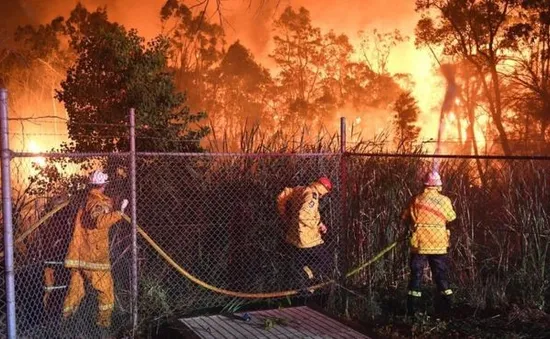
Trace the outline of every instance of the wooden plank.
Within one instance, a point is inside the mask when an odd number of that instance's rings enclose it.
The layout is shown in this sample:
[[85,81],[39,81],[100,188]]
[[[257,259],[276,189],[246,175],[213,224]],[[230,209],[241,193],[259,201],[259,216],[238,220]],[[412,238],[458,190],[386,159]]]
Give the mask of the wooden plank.
[[216,337],[210,333],[210,331],[206,328],[194,318],[189,318],[185,323],[186,326],[191,330],[198,336],[201,338],[206,339],[216,339]]
[[316,325],[312,324],[304,309],[307,309],[307,307],[303,306],[302,307],[290,308],[285,310],[292,316],[294,320],[298,321],[300,325],[304,330],[315,338],[325,338],[327,339],[336,337],[330,336],[330,331],[324,331],[320,329]]
[[225,316],[220,316],[226,324],[236,332],[240,334],[240,338],[271,338],[271,337],[265,335],[259,331],[253,326],[252,321],[246,322],[237,318],[232,318]]
[[277,310],[267,310],[262,312],[262,316],[263,315],[268,318],[278,318],[282,319],[286,322],[280,325],[276,325],[272,330],[276,331],[278,338],[295,338],[303,336],[304,334],[296,328],[296,322],[289,316],[287,312],[280,312]]
[[[235,314],[235,317],[218,315],[179,319],[183,323],[201,338],[208,339],[216,338],[225,339],[250,339],[263,338],[267,339],[300,338],[310,338],[329,339],[345,338],[364,339],[368,337],[329,317],[306,306],[267,310],[248,312],[251,318],[248,322],[241,319],[244,312]],[[282,324],[275,324],[270,330],[265,329],[265,319],[282,319]]]
[[241,338],[241,337],[240,333],[235,333],[234,329],[233,329],[229,326],[227,326],[221,318],[220,320],[220,315],[216,315],[208,317],[208,319],[202,319],[212,325],[214,333],[220,333],[222,339],[234,339]]
[[262,311],[261,315],[265,322],[265,319],[281,319],[285,322],[282,324],[275,324],[273,328],[269,329],[269,333],[270,332],[277,336],[277,338],[292,338],[303,337],[303,333],[296,329],[295,322],[286,314],[279,312],[276,310],[265,310],[267,311]]
[[329,334],[331,338],[350,338],[348,331],[348,327],[340,323],[335,321],[329,317],[315,311],[312,309],[308,308],[303,311],[304,315],[308,317],[308,322],[313,325],[317,325],[319,329],[325,333]]
[[308,308],[308,312],[312,315],[312,321],[321,325],[335,328],[337,327],[342,329],[342,332],[339,333],[342,338],[347,338],[362,339],[367,337],[361,333],[339,322],[334,319],[323,314],[313,309]]

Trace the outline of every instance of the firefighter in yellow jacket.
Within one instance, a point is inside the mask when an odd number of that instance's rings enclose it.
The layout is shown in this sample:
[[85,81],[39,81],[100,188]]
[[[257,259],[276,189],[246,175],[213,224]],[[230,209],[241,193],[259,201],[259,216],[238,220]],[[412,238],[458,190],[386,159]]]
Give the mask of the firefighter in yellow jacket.
[[411,272],[407,302],[409,316],[414,314],[421,296],[420,288],[426,260],[428,261],[432,274],[441,296],[442,306],[442,315],[449,315],[452,291],[449,286],[448,275],[448,260],[447,255],[450,232],[447,228],[447,224],[455,220],[456,215],[450,199],[441,193],[442,183],[439,173],[435,171],[427,172],[423,183],[425,187],[423,192],[414,197],[403,213],[403,219],[411,225],[411,251],[410,266]]
[[279,214],[286,224],[287,228],[286,237],[286,242],[292,246],[293,265],[302,278],[301,283],[313,278],[328,274],[326,267],[330,261],[330,257],[321,236],[327,232],[327,228],[321,221],[321,216],[319,210],[319,200],[332,191],[332,182],[326,177],[322,177],[308,186],[300,186],[292,188],[287,187],[277,196],[277,206]]
[[111,316],[114,306],[114,295],[109,254],[109,230],[116,223],[121,220],[122,214],[128,204],[128,200],[123,200],[119,211],[114,211],[112,200],[104,194],[105,187],[108,181],[108,175],[100,171],[96,171],[91,174],[89,182],[91,188],[84,205],[79,208],[75,221],[74,229],[64,264],[71,270],[70,283],[63,307],[63,315],[66,319],[75,313],[85,294],[85,280],[96,290],[98,297],[98,312],[97,325],[103,327],[110,327],[111,321]]

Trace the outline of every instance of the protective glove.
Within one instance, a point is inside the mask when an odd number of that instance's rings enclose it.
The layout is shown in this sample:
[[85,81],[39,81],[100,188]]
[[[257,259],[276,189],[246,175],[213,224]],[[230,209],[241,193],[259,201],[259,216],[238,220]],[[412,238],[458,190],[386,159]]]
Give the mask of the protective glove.
[[122,214],[125,210],[129,203],[130,202],[126,199],[124,199],[121,204],[120,210]]

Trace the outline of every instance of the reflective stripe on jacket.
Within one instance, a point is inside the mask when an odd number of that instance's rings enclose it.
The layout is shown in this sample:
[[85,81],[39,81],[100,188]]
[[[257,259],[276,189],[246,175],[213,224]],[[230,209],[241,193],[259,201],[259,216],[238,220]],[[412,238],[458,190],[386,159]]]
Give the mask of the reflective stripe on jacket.
[[451,200],[447,197],[439,192],[436,188],[428,187],[420,194],[414,197],[411,203],[402,215],[404,219],[411,219],[413,225],[411,241],[411,252],[421,254],[446,254],[449,246],[450,231],[446,229],[446,224],[456,219],[456,214],[452,206]]
[[92,189],[89,193],[85,206],[79,209],[76,216],[73,234],[69,246],[67,255],[65,259],[65,267],[72,268],[77,268],[89,270],[110,270],[109,245],[109,231],[112,225],[121,220],[121,212],[117,211],[113,211],[112,200],[97,189]]
[[293,188],[285,188],[279,195],[277,199],[277,206],[279,214],[285,219],[287,226],[286,242],[300,248],[309,248],[325,243],[322,239],[319,227],[321,219],[319,209],[319,191],[315,183],[307,187],[301,186]]

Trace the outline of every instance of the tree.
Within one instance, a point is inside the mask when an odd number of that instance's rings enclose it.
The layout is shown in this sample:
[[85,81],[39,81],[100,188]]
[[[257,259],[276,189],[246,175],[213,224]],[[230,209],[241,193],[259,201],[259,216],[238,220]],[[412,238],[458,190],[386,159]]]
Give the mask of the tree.
[[270,112],[268,103],[272,94],[273,82],[267,69],[257,63],[250,52],[238,41],[229,47],[220,64],[208,75],[209,83],[205,104],[208,110],[211,124],[216,132],[225,134],[224,138],[233,143],[230,148],[235,149],[242,133],[260,125],[266,130],[270,130],[274,124],[273,116]]
[[136,108],[137,148],[142,151],[181,150],[194,151],[200,149],[199,142],[209,131],[205,127],[190,131],[190,125],[205,117],[203,113],[193,114],[184,106],[185,98],[182,94],[176,92],[172,74],[167,72],[167,62],[168,42],[160,36],[144,47],[144,39],[133,30],[127,31],[123,26],[108,21],[105,9],[90,13],[78,4],[68,21],[68,30],[71,36],[70,44],[77,54],[77,62],[68,69],[66,78],[61,84],[61,89],[57,91],[56,97],[65,104],[69,118],[68,127],[69,135],[74,141],[74,150],[82,152],[99,151],[128,151],[128,109]]
[[312,25],[309,11],[302,7],[297,12],[291,7],[287,7],[281,15],[274,23],[276,34],[274,38],[275,47],[271,55],[281,70],[278,78],[286,106],[285,112],[281,114],[281,121],[288,127],[300,122],[313,120],[319,117],[313,112],[312,101],[322,96],[322,88],[319,84],[322,74],[323,60],[322,45],[322,35],[320,29]]
[[412,145],[418,137],[420,129],[414,125],[418,118],[420,111],[417,103],[411,92],[402,92],[395,102],[393,108],[396,113],[394,119],[394,123],[396,131],[395,139],[397,143],[397,148],[409,151],[412,149]]
[[408,41],[408,37],[403,37],[398,29],[391,32],[382,33],[375,28],[370,35],[361,30],[359,33],[360,42],[359,47],[359,51],[363,59],[368,64],[369,68],[378,74],[389,74],[388,67],[388,63],[392,48],[405,41]]
[[514,53],[511,59],[515,62],[508,69],[507,75],[516,87],[512,99],[518,112],[524,117],[524,130],[527,138],[531,132],[533,120],[538,124],[538,130],[538,140],[545,142],[547,130],[550,123],[550,0],[524,0],[522,4],[522,9],[516,17],[515,24],[509,28],[507,36],[510,48]]
[[[416,43],[420,46],[426,46],[439,45],[443,47],[444,54],[466,60],[473,65],[481,81],[483,92],[488,104],[488,110],[499,136],[504,154],[512,154],[504,124],[505,111],[506,107],[503,101],[503,80],[499,71],[509,45],[505,35],[510,24],[509,19],[510,14],[518,8],[518,0],[485,0],[481,1],[451,0],[416,0],[416,10],[423,13],[422,19],[418,22],[416,30]],[[440,14],[435,20],[429,15],[434,13]]]
[[170,42],[168,53],[169,57],[169,65],[175,69],[176,84],[179,90],[187,92],[190,108],[203,110],[205,106],[203,99],[207,94],[206,84],[208,72],[219,62],[225,53],[225,34],[221,26],[207,20],[205,9],[196,15],[181,0],[167,0],[161,10],[161,19],[163,27],[163,34]]

